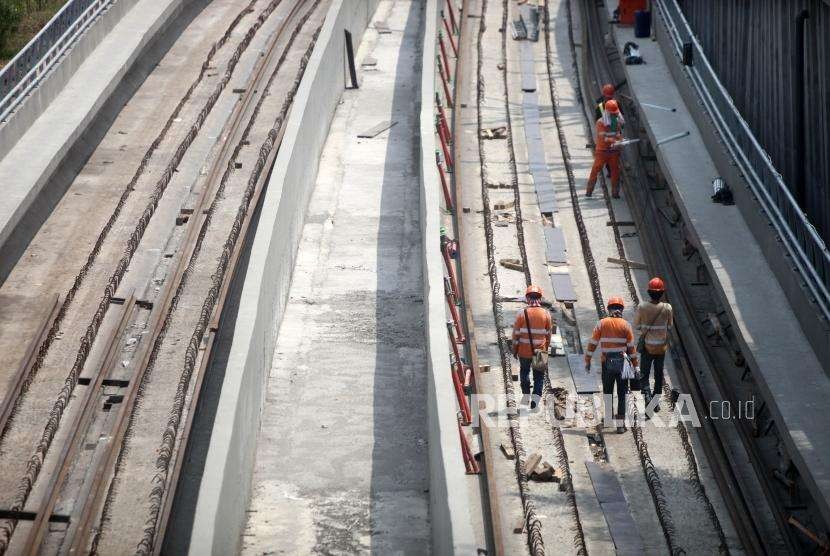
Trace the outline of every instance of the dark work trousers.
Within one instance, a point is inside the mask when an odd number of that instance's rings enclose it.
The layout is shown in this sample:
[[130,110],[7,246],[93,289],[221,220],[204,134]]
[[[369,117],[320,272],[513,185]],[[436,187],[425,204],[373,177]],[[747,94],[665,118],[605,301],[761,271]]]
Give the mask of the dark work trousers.
[[651,354],[644,350],[640,353],[641,357],[641,390],[645,392],[649,389],[649,385],[652,363],[654,367],[654,385],[653,394],[658,395],[662,393],[664,377],[664,366],[665,354],[655,355]]
[[[523,394],[530,394],[531,392],[530,376],[532,365],[532,358],[520,358],[520,379],[521,389]],[[544,371],[533,371],[533,387],[532,391],[533,395],[541,397],[544,381]]]
[[607,395],[611,395],[611,409],[613,409],[613,396],[615,384],[617,391],[617,411],[613,416],[618,419],[624,419],[626,412],[626,399],[628,387],[628,380],[621,378],[621,374],[608,372],[604,363],[603,363],[601,376],[604,396],[604,404]]

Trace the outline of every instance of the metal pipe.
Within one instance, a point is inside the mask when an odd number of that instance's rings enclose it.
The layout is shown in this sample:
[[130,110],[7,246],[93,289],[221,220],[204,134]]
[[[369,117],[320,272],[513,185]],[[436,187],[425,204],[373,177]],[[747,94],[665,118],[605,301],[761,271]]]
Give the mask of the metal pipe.
[[804,43],[806,32],[806,21],[809,17],[808,9],[803,9],[796,17],[796,36],[794,54],[794,99],[795,127],[794,131],[795,137],[794,147],[795,151],[795,195],[797,203],[802,210],[806,207],[806,147],[807,143],[806,136],[808,128],[805,121],[805,70]]

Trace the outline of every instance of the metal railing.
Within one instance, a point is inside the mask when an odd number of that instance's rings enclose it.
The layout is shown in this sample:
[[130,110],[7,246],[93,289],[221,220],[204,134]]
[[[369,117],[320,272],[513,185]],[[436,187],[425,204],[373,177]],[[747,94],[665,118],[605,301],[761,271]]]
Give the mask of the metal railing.
[[683,67],[705,108],[711,117],[733,159],[768,215],[783,244],[825,319],[830,320],[830,293],[827,288],[830,281],[830,254],[824,242],[797,203],[767,154],[734,104],[730,95],[720,81],[689,25],[676,0],[655,0],[658,10],[676,50],[675,55],[681,60],[683,43],[692,43],[694,64]]
[[48,72],[56,65],[67,51],[89,27],[96,19],[98,15],[117,0],[69,0],[52,18],[47,24],[0,72],[0,124],[6,121],[9,116]]

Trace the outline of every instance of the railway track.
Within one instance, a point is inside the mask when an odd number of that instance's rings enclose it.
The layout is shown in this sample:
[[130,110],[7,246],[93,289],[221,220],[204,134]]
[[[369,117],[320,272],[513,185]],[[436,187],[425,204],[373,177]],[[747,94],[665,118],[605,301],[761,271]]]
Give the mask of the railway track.
[[[760,539],[747,500],[740,498],[733,481],[739,478],[725,454],[729,449],[712,429],[712,423],[704,419],[704,428],[694,441],[691,432],[682,421],[666,429],[656,429],[644,420],[633,394],[629,399],[632,422],[633,452],[637,457],[668,551],[675,554],[685,553],[689,536],[702,529],[708,529],[719,552],[730,552],[730,542],[703,479],[693,444],[703,445],[708,467],[724,500],[743,547],[756,553],[763,545],[776,546],[776,538]],[[601,283],[603,272],[596,263],[591,246],[591,238],[582,214],[568,145],[557,110],[557,94],[552,68],[549,30],[550,17],[547,0],[542,5],[547,74],[562,158],[569,185],[571,200],[597,316],[605,316],[604,300]],[[501,290],[495,256],[493,217],[488,189],[487,158],[479,138],[484,226],[493,314],[495,320],[509,412],[516,407],[512,386],[510,357],[506,350]],[[530,268],[525,243],[510,106],[506,45],[509,1],[502,2],[502,66],[504,113],[506,120],[509,187],[514,195],[516,222],[516,243],[526,283],[530,283]],[[584,100],[583,109],[590,100],[591,89],[583,95],[578,86],[615,82],[601,33],[594,28],[599,22],[595,4],[587,20],[591,22],[588,69],[595,73],[590,78],[580,79],[577,66],[577,93]],[[541,526],[537,526],[536,507],[519,463],[526,455],[517,423],[510,423],[511,439],[517,452],[517,476],[527,525],[528,545],[534,554],[544,547]],[[692,338],[680,339],[675,332],[675,346],[672,355],[683,389],[690,392],[699,412],[704,415],[708,408],[694,370],[694,364],[685,347]],[[653,201],[649,205],[641,194],[645,187],[642,168],[634,160],[624,175],[625,191],[630,191],[635,204],[653,212],[645,214],[632,210],[633,215],[641,224],[647,218],[659,219]],[[564,452],[564,471],[568,477],[567,505],[572,509],[575,522],[574,550],[585,554],[586,548],[578,506]],[[618,229],[616,209],[603,182],[602,190],[617,252],[624,259],[626,244]],[[478,35],[477,104],[478,128],[482,130],[481,101],[486,86],[481,67],[484,26],[482,22]],[[683,466],[685,462],[683,489],[665,488],[660,473]],[[635,307],[639,302],[638,290],[630,268],[624,267],[623,278],[629,297]],[[671,457],[676,461],[667,466],[666,455],[658,450],[657,460],[649,451],[649,442],[675,447]],[[659,253],[667,246],[654,243],[654,239],[641,234],[644,253]],[[558,453],[565,451],[558,423],[554,423],[552,441]],[[545,399],[549,404],[552,386],[548,377],[545,388]],[[689,507],[694,507],[696,524],[689,528]],[[662,266],[653,264],[653,256],[646,256],[651,268],[664,272]],[[679,526],[671,515],[674,507],[683,520]],[[665,400],[673,399],[669,383],[664,388]],[[680,284],[674,280],[675,271],[666,270],[672,286]],[[691,505],[680,499],[690,494],[697,500]],[[586,130],[592,130],[590,116],[585,112]],[[570,47],[575,61],[574,36],[570,35]],[[579,338],[579,330],[575,326],[574,334]],[[681,310],[690,310],[685,302]],[[566,6],[570,17],[570,2]],[[670,412],[676,409],[670,402]]]
[[[324,0],[289,3],[253,1],[244,8],[210,50],[198,76],[174,110],[155,142],[151,145],[111,215],[37,351],[36,360],[21,373],[23,387],[14,389],[3,403],[21,415],[28,404],[44,406],[43,401],[33,396],[47,389],[47,380],[30,387],[47,373],[43,362],[59,350],[49,349],[68,324],[65,317],[81,303],[81,292],[94,297],[95,280],[86,281],[91,269],[109,264],[102,247],[130,215],[140,215],[111,274],[56,401],[49,412],[44,431],[26,466],[0,533],[0,553],[9,548],[29,553],[81,551],[159,553],[196,404],[225,299],[255,209],[284,132],[283,126],[326,11]],[[136,189],[154,156],[169,160],[141,212],[137,211]],[[219,138],[205,138],[204,128],[217,104],[231,109]],[[190,146],[201,143],[209,164],[202,170],[188,159]],[[169,130],[185,117],[194,117],[188,131],[168,135]],[[4,435],[4,460],[21,452],[6,447],[22,432]],[[185,174],[190,186],[184,193],[165,195],[169,186],[181,184]],[[248,75],[234,75],[240,61],[252,66]],[[215,83],[203,83],[207,77],[218,77],[220,60],[228,65]],[[230,56],[221,54],[232,36],[237,44]],[[4,421],[4,432],[13,430],[21,419]],[[178,147],[165,150],[171,139],[180,139]],[[246,53],[251,43],[264,51]],[[198,111],[192,100],[206,100]],[[50,526],[56,517],[65,527]],[[153,260],[148,253],[166,253]],[[30,499],[35,487],[40,498]],[[244,34],[236,28],[247,23]]]
[[[650,266],[666,276],[672,293],[678,324],[673,333],[672,359],[683,391],[690,394],[699,415],[708,415],[711,400],[726,400],[734,407],[755,395],[744,386],[734,387],[735,377],[747,375],[736,348],[727,340],[724,345],[713,346],[698,314],[719,315],[714,292],[701,289],[708,282],[686,252],[688,246],[676,232],[677,222],[669,223],[659,207],[673,204],[670,193],[661,193],[644,169],[640,154],[653,155],[648,148],[638,154],[627,153],[621,176],[629,199],[628,205],[637,224],[646,259]],[[752,553],[796,552],[808,548],[795,537],[785,506],[792,501],[772,479],[776,461],[764,458],[755,438],[764,437],[746,420],[724,422],[703,418],[697,434],[717,485],[743,548]],[[584,6],[588,29],[589,66],[594,73],[582,81],[588,85],[586,100],[599,95],[599,86],[606,82],[618,83],[621,73],[612,66],[620,63],[617,46],[606,46],[602,38],[605,34],[599,4],[591,1]],[[688,475],[724,548],[726,539],[713,506],[701,481],[690,439],[691,432],[681,421],[675,426],[689,468]],[[629,138],[639,137],[640,124],[636,104],[624,94],[621,98],[629,123],[625,132]],[[622,253],[622,243],[618,228],[614,225],[615,236]],[[664,387],[664,395],[669,398],[671,391],[668,382]],[[609,213],[613,215],[614,208],[609,201]]]

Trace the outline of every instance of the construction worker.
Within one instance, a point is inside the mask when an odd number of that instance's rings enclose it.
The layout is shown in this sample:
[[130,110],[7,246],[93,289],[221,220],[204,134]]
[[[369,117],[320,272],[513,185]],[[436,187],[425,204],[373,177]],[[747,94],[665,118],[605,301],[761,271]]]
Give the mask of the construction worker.
[[[597,104],[595,110],[595,119],[599,119],[603,117],[605,113],[605,105],[607,101],[614,100],[615,88],[612,84],[605,84],[602,88],[602,97],[597,100]],[[620,113],[621,124],[624,125],[624,118]]]
[[635,369],[638,364],[638,360],[631,326],[622,316],[625,305],[621,297],[612,297],[608,300],[607,307],[610,316],[601,319],[595,327],[585,353],[585,371],[590,373],[592,356],[598,345],[601,354],[602,370],[601,376],[604,398],[604,414],[609,414],[613,407],[613,395],[615,384],[617,391],[617,410],[614,417],[617,421],[617,433],[621,434],[625,432],[626,399],[629,382],[621,377],[626,353]]
[[[654,408],[655,413],[660,411],[659,401],[663,386],[664,376],[664,360],[668,345],[669,331],[673,326],[673,309],[669,303],[661,301],[665,292],[665,286],[663,280],[658,277],[653,277],[648,284],[648,294],[651,300],[638,306],[634,321],[634,325],[640,335],[637,347],[642,359],[642,376],[640,386],[644,396],[646,407],[650,404],[653,397],[658,398]],[[650,389],[650,376],[652,364],[654,368],[654,389]]]
[[531,392],[530,374],[533,370],[533,376],[532,395],[530,405],[531,409],[535,409],[538,401],[541,397],[545,374],[545,370],[532,369],[533,358],[535,350],[540,350],[547,354],[553,329],[553,322],[550,314],[541,304],[543,293],[540,287],[532,285],[527,287],[525,296],[527,307],[517,312],[514,322],[512,340],[512,354],[520,360],[520,382],[524,401]]
[[591,198],[598,174],[604,166],[608,166],[610,174],[613,198],[619,198],[619,161],[621,152],[617,147],[617,143],[623,140],[621,116],[617,102],[613,99],[605,102],[605,114],[596,121],[596,145],[594,161],[588,180],[586,191],[586,196]]

